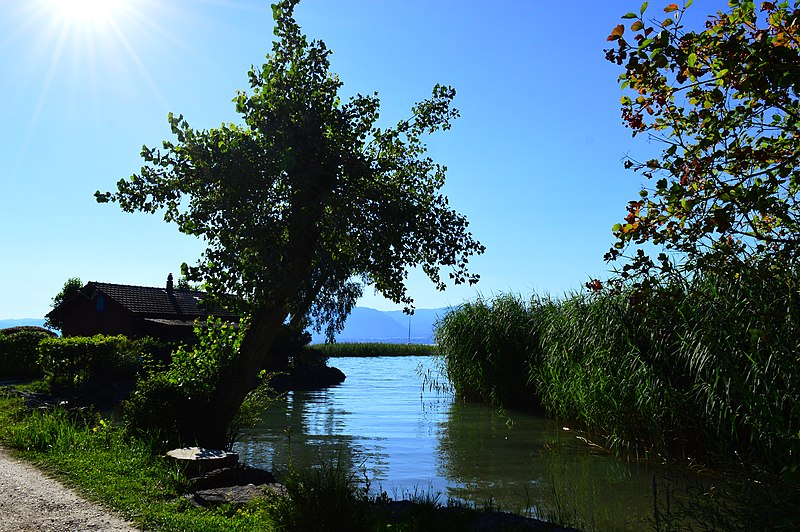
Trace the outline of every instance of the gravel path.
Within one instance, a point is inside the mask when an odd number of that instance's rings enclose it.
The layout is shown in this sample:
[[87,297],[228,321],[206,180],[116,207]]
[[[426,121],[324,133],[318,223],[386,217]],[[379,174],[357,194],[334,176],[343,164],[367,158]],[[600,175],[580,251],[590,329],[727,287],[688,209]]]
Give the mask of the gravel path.
[[7,451],[0,447],[0,532],[23,531],[69,532],[78,531],[106,531],[133,532],[137,530],[132,524],[110,514],[101,507],[82,498],[59,482],[46,476],[36,468],[9,455]]

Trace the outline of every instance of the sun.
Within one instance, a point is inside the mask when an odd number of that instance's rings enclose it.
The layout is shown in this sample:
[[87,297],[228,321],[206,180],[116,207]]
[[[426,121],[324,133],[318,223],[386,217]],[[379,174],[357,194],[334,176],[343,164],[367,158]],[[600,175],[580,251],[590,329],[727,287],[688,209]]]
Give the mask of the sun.
[[49,4],[53,11],[52,14],[55,20],[67,26],[81,26],[85,29],[97,28],[107,25],[116,23],[118,17],[129,7],[127,0],[49,0]]

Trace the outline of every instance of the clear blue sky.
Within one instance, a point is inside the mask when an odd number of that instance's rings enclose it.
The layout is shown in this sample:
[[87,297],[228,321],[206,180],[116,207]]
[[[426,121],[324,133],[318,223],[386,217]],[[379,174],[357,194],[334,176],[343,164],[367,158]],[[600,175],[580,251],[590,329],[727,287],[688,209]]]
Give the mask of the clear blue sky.
[[[470,218],[472,231],[488,250],[471,265],[483,278],[477,287],[435,291],[421,275],[411,275],[411,292],[419,309],[455,305],[466,299],[503,292],[561,294],[609,271],[602,257],[612,242],[610,227],[624,215],[626,202],[635,197],[642,180],[621,167],[625,154],[643,157],[657,149],[643,138],[632,139],[619,119],[618,67],[604,61],[605,39],[624,12],[638,10],[639,2],[617,0],[584,2],[441,0],[303,0],[295,14],[307,36],[323,39],[333,51],[332,64],[348,94],[378,91],[383,103],[382,117],[390,123],[405,117],[414,103],[428,96],[435,83],[454,85],[461,115],[452,130],[430,138],[431,156],[449,167],[446,191],[453,206]],[[157,286],[184,261],[194,263],[203,247],[156,216],[123,213],[116,205],[97,205],[92,192],[112,189],[117,180],[139,171],[141,145],[155,146],[170,136],[166,118],[168,112],[182,113],[193,127],[208,128],[238,119],[231,101],[237,89],[246,89],[249,66],[262,63],[273,39],[270,2],[243,0],[0,0],[0,120],[0,228],[0,318],[41,317],[49,310],[51,299],[67,278]],[[724,0],[697,0],[692,8],[698,19],[725,6]],[[360,305],[383,309],[396,308],[369,290]],[[648,11],[657,16],[668,2],[652,2]]]

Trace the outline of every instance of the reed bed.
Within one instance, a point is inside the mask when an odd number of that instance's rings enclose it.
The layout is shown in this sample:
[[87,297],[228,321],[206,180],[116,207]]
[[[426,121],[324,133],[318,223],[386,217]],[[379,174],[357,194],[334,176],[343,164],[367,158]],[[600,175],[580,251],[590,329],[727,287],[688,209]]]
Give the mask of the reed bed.
[[764,275],[752,270],[732,278],[704,275],[691,280],[661,285],[645,293],[628,290],[570,294],[562,299],[533,297],[528,302],[512,294],[465,304],[442,319],[435,335],[456,393],[480,398],[501,406],[528,405],[567,420],[581,422],[592,434],[605,436],[612,447],[676,458],[692,458],[714,465],[742,464],[796,479],[800,470],[800,299],[798,272],[781,272]]
[[427,356],[436,354],[437,350],[435,345],[421,344],[383,343],[334,343],[330,344],[313,344],[306,348],[323,353],[326,357],[368,357],[391,356]]

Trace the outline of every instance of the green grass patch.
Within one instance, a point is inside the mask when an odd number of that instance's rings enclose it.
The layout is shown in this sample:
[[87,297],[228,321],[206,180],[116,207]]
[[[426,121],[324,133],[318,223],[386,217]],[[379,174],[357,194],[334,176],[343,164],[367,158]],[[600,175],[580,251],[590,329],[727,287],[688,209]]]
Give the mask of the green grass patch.
[[34,463],[76,489],[84,496],[116,511],[139,526],[149,530],[202,531],[273,530],[269,501],[258,501],[239,508],[224,506],[213,509],[203,509],[192,506],[183,496],[189,484],[179,467],[154,454],[154,443],[124,436],[122,429],[95,415],[84,412],[71,412],[58,408],[52,411],[27,411],[18,398],[3,393],[0,397],[0,441],[22,458]]
[[370,357],[393,356],[427,356],[437,354],[437,349],[435,345],[419,344],[372,343],[334,343],[332,344],[314,344],[307,347],[307,349],[311,349],[322,353],[328,357]]

